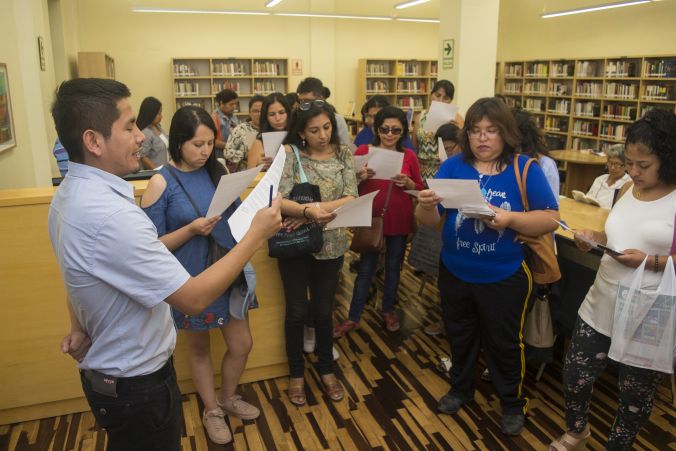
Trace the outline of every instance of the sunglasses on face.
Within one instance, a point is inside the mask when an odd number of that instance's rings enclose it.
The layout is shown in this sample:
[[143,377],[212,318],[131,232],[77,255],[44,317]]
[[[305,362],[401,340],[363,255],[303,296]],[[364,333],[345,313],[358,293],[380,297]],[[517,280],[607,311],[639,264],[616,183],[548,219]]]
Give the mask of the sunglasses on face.
[[303,101],[300,103],[298,108],[302,111],[308,111],[313,106],[319,107],[320,108],[322,107],[327,103],[323,100],[314,100],[310,101]]
[[392,135],[396,136],[400,135],[403,131],[403,129],[399,127],[386,127],[382,126],[377,128],[380,134],[387,135],[391,133]]

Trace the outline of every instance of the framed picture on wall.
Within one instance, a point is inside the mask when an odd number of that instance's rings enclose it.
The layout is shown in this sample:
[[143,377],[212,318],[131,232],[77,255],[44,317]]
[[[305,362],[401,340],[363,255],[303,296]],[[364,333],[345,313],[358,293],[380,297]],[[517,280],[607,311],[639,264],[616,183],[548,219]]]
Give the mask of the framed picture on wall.
[[6,64],[0,62],[0,153],[15,146],[16,144],[10,96],[10,91]]

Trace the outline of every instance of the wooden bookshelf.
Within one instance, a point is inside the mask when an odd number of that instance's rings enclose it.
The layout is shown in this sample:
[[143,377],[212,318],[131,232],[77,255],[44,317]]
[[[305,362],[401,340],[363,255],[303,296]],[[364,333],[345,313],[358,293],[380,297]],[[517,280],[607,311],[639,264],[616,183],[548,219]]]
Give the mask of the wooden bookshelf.
[[210,58],[172,58],[172,78],[174,89],[174,101],[176,109],[188,105],[197,105],[210,112],[216,108],[215,95],[223,89],[230,88],[239,94],[239,103],[236,114],[242,116],[248,116],[248,104],[251,97],[256,94],[266,95],[275,92],[287,93],[289,84],[288,80],[289,68],[288,59],[282,58],[267,58],[214,57]]
[[662,108],[676,113],[676,56],[624,56],[616,57],[555,60],[513,61],[504,62],[500,81],[495,83],[510,106],[522,108],[532,113],[545,132],[551,149],[597,149],[604,150],[611,145],[624,142],[629,125],[653,108]]
[[438,74],[438,60],[404,60],[382,59],[359,59],[359,96],[358,103],[359,107],[369,98],[374,95],[382,95],[388,98],[391,104],[398,106],[403,109],[412,109],[418,111],[428,108],[430,92]]
[[115,79],[115,66],[114,59],[110,56],[103,52],[78,52],[78,76],[81,78],[100,78]]

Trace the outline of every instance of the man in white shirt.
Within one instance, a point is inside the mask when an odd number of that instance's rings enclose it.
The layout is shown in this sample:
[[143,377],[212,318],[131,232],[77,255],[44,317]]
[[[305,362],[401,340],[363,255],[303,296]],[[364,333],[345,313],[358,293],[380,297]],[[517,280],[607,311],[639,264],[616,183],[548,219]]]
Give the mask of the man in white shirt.
[[57,90],[52,112],[59,138],[69,153],[69,172],[55,194],[50,209],[48,221],[50,237],[67,291],[72,330],[62,343],[62,351],[71,353],[79,362],[82,386],[96,420],[108,433],[108,450],[179,450],[182,420],[181,402],[171,357],[175,346],[176,335],[171,318],[169,304],[190,314],[200,312],[228,288],[254,253],[282,225],[278,198],[273,205],[258,212],[248,233],[227,255],[197,276],[192,277],[158,239],[154,225],[134,203],[133,188],[120,176],[137,171],[140,160],[140,149],[144,136],[137,126],[129,100],[130,92],[124,84],[112,80],[94,79],[75,79],[61,84]]

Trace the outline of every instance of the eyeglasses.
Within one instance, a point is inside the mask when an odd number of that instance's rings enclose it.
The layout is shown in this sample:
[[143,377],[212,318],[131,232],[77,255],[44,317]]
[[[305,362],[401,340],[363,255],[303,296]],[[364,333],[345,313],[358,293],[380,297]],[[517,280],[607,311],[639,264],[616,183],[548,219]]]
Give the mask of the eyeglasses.
[[299,107],[300,111],[308,111],[313,106],[315,106],[319,108],[323,107],[326,103],[324,100],[314,100],[310,101],[304,101],[300,102]]
[[467,131],[470,138],[476,138],[474,139],[481,137],[481,135],[485,135],[487,138],[492,139],[498,136],[500,133],[498,129],[490,129],[482,130],[478,128],[473,128]]
[[391,134],[395,136],[402,134],[403,130],[402,128],[398,127],[386,127],[382,126],[378,128],[379,133],[385,135]]
[[618,162],[608,162],[607,165],[610,168],[622,168],[626,165],[624,163]]

